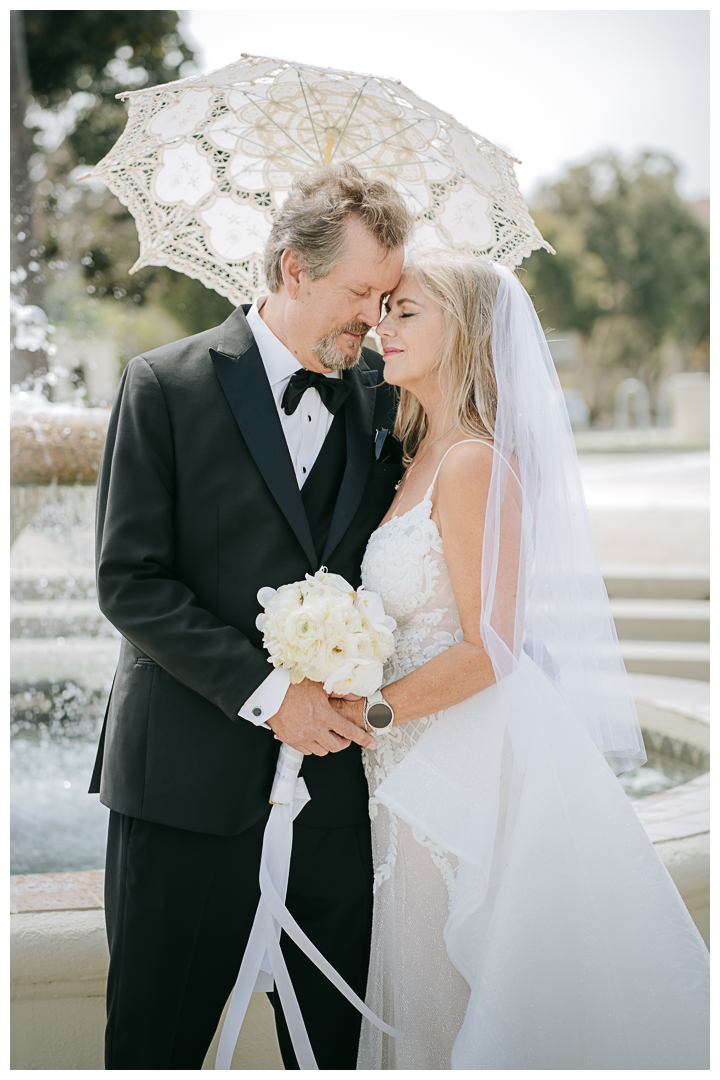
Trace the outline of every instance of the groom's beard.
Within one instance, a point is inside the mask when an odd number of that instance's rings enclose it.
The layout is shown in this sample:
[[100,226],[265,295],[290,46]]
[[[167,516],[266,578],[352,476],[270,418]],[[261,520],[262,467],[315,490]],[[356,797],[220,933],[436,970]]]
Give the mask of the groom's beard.
[[[359,359],[362,340],[370,329],[369,325],[361,322],[344,325],[340,330],[330,332],[324,336],[312,346],[311,350],[320,363],[327,369],[335,371],[341,371],[353,367]],[[362,335],[361,340],[350,345],[351,352],[348,356],[340,350],[336,344],[341,335],[347,332]]]

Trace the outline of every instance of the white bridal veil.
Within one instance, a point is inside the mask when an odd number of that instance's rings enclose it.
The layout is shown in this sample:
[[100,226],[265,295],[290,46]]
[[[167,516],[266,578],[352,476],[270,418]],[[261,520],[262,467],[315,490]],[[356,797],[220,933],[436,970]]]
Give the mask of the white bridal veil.
[[[590,529],[569,419],[551,355],[529,296],[508,268],[495,266],[501,278],[494,310],[492,345],[498,392],[494,461],[483,546],[483,640],[499,684],[516,669],[523,652],[550,681],[578,724],[579,722],[616,772],[628,770],[646,761],[641,734]],[[513,726],[514,742],[523,741],[524,713]]]
[[492,476],[486,514],[482,556],[482,639],[497,678],[492,687],[441,714],[375,792],[377,800],[452,856],[456,867],[444,935],[448,956],[472,989],[465,1019],[453,1049],[453,1069],[708,1069],[708,953],[683,903],[614,774],[645,762],[643,743],[590,530],[569,419],[546,341],[528,294],[509,269],[494,266],[501,278],[495,303],[492,346],[498,393]]

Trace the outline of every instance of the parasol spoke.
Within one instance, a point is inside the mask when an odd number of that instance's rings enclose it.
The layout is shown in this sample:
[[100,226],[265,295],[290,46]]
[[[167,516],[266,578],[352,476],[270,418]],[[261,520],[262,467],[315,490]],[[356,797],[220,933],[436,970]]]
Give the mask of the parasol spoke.
[[[232,175],[238,175],[253,168],[258,168],[262,167],[262,162],[267,159],[270,148],[266,145],[245,135],[240,134],[238,137],[242,139],[245,144],[251,146],[256,146],[261,152],[258,157],[256,162],[251,161],[238,172],[233,172]],[[307,170],[307,163],[292,156],[287,150],[274,151],[281,154],[304,170]],[[318,164],[314,160],[313,164]]]
[[[366,149],[355,154],[353,157],[357,157],[364,153],[368,153],[380,146],[390,142],[390,140],[400,135],[404,132],[422,123],[422,120],[418,119],[407,125],[398,132],[394,132],[386,137],[387,138],[378,141]],[[403,146],[395,149],[407,150]],[[347,159],[352,161],[352,157]]]
[[298,71],[298,77],[300,81],[304,83],[315,102],[316,107],[322,115],[325,122],[326,127],[330,128],[334,126],[326,114],[322,103],[317,96],[312,85],[303,79],[302,75]]
[[[134,268],[149,261],[181,270],[238,303],[262,289],[262,248],[281,198],[298,176],[330,162],[349,161],[367,174],[377,172],[392,183],[441,245],[467,250],[515,268],[535,248],[552,249],[538,231],[519,190],[512,156],[395,81],[349,71],[333,71],[265,57],[248,56],[207,76],[174,82],[171,92],[163,85],[124,93],[130,102],[127,126],[110,153],[92,170],[131,212],[138,226],[141,256]],[[210,172],[204,185],[192,195],[179,148],[183,141],[195,145]],[[236,217],[232,242],[223,223]],[[179,202],[159,198],[158,191],[170,193]],[[258,72],[264,76],[264,84],[252,82]],[[236,213],[238,207],[252,208],[253,213]]]
[[[366,172],[375,170],[404,169],[414,165],[429,164],[446,164],[448,163],[436,158],[432,158],[428,157],[423,159],[419,158],[413,158],[406,162],[386,163],[380,163],[372,165],[368,165],[362,164],[361,169]],[[357,154],[356,157],[362,154]]]
[[[299,118],[301,120],[305,118],[305,113],[295,108],[289,103],[283,100],[280,104],[282,108],[288,115]],[[265,99],[261,98],[254,98],[248,91],[242,91],[252,102],[252,103],[257,105],[257,101],[261,101]],[[313,125],[312,116],[308,113],[307,117]],[[277,106],[278,102],[273,101]],[[283,127],[283,132],[286,132]]]
[[366,80],[362,87],[359,90],[354,101],[347,120],[338,140],[331,153],[330,161],[332,161],[344,137],[351,119],[355,112],[364,90],[370,80]]
[[275,127],[287,138],[314,164],[317,164],[307,150],[292,137],[287,130],[283,128],[269,115],[268,115],[246,91],[241,91],[268,121]]
[[312,128],[318,150],[319,157],[323,158],[323,153],[321,149],[315,125],[305,91],[305,83],[299,73],[297,73],[301,91],[302,91],[308,118]]

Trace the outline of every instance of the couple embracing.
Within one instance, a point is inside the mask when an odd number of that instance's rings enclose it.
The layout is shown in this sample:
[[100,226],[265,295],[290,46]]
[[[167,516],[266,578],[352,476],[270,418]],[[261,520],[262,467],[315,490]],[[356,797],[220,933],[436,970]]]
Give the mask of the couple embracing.
[[[91,788],[110,809],[105,891],[109,952],[107,1069],[200,1069],[237,975],[259,899],[258,868],[280,742],[300,750],[310,801],[296,818],[286,906],[315,946],[377,1015],[406,1034],[399,1042],[368,1023],[296,946],[283,936],[282,948],[319,1069],[707,1068],[707,950],[614,775],[645,760],[584,508],[571,432],[543,335],[528,296],[510,270],[469,256],[433,252],[404,263],[412,220],[396,191],[344,164],[299,179],[275,219],[264,257],[268,295],[237,309],[221,326],[135,358],[126,368],[113,411],[98,485],[97,574],[100,607],[123,638]],[[395,652],[372,700],[328,697],[318,683],[291,684],[283,668],[270,669],[257,625],[259,589],[297,581],[321,566],[377,593],[396,622]],[[284,1066],[298,1068],[281,1004],[271,994]],[[369,328],[377,326],[383,357],[362,345]]]

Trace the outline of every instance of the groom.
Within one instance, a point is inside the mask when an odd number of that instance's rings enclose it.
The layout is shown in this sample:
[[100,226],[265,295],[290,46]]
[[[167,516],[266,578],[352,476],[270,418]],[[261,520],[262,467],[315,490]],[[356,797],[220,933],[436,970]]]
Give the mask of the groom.
[[[393,188],[343,163],[298,180],[276,216],[264,255],[269,295],[237,309],[221,326],[137,357],[127,366],[114,404],[99,478],[97,513],[97,578],[100,609],[124,637],[91,786],[111,810],[106,865],[106,920],[110,952],[106,1069],[200,1069],[237,974],[259,898],[258,869],[279,739],[308,754],[302,768],[312,799],[296,821],[286,906],[314,943],[360,996],[364,996],[369,953],[372,873],[366,786],[359,749],[375,741],[331,708],[319,683],[290,684],[286,671],[271,669],[256,626],[258,589],[301,579],[324,564],[357,587],[365,544],[389,506],[402,470],[398,444],[378,433],[393,431],[394,391],[382,383],[382,359],[362,346],[363,335],[380,319],[382,298],[398,284],[412,218]],[[361,1017],[286,937],[283,948],[319,1069],[354,1069]],[[278,1000],[273,1002],[285,1068],[298,1068]]]

